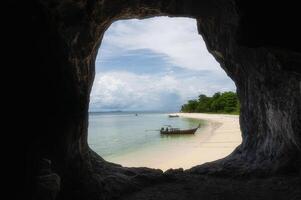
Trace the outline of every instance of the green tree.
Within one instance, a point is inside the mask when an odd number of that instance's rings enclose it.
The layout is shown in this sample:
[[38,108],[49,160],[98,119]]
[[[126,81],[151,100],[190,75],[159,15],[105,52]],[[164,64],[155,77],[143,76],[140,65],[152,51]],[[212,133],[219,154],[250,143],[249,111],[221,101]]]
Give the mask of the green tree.
[[185,104],[181,107],[181,111],[184,112],[192,112],[219,113],[237,113],[237,115],[240,111],[240,104],[236,93],[229,91],[230,92],[225,92],[221,93],[219,92],[215,93],[212,97],[209,97],[203,94],[200,94],[198,100],[190,100]]
[[196,112],[196,109],[198,105],[198,101],[196,100],[189,100],[188,103],[183,105],[181,109],[182,112]]
[[222,96],[225,100],[225,104],[224,111],[227,113],[233,112],[237,110],[237,103],[238,99],[236,94],[232,92],[226,92],[222,94]]
[[210,112],[210,107],[212,100],[212,98],[210,97],[206,97],[208,96],[202,94],[200,95],[199,96],[198,105],[196,109],[197,112]]

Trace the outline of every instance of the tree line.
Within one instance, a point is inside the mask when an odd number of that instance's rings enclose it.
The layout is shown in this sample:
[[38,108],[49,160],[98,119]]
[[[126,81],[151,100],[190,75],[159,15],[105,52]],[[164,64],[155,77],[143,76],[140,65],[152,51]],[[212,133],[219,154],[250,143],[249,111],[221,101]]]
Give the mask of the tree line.
[[224,93],[219,92],[215,93],[212,97],[209,97],[203,94],[199,95],[199,99],[190,100],[185,104],[181,106],[181,112],[188,112],[192,113],[196,112],[201,113],[222,113],[235,114],[239,114],[240,108],[240,104],[236,93],[230,91],[228,92],[222,92]]

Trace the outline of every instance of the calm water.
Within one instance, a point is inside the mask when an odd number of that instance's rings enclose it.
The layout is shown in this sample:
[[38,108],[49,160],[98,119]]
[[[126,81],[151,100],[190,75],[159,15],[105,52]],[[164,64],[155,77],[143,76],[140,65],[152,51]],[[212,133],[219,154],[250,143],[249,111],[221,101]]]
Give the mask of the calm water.
[[200,122],[200,120],[183,118],[169,118],[167,114],[161,113],[138,113],[138,117],[133,113],[117,112],[119,113],[90,113],[89,118],[89,134],[88,143],[92,149],[105,158],[115,155],[121,155],[133,151],[141,150],[150,146],[164,144],[173,142],[177,140],[184,140],[192,137],[195,135],[187,136],[161,136],[158,130],[164,125],[172,125],[173,127],[184,128],[192,128],[197,126]]

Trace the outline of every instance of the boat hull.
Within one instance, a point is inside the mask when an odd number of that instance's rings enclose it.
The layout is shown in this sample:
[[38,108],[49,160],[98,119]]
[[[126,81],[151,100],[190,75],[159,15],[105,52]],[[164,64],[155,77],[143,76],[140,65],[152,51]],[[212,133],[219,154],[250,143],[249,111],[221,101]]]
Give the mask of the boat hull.
[[169,115],[170,118],[179,117],[179,115]]
[[197,130],[199,128],[194,128],[196,129],[181,130],[172,130],[168,131],[162,130],[159,132],[162,134],[170,135],[175,134],[194,134]]

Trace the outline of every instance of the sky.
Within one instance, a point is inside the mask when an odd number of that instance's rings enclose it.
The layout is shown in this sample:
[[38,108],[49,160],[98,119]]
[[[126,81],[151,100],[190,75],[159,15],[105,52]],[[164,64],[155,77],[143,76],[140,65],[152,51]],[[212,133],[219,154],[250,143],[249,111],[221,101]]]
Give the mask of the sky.
[[118,110],[127,111],[179,111],[180,107],[188,100],[197,98],[201,94],[205,94],[209,96],[219,91],[235,91],[236,88],[233,82],[222,69],[214,58],[208,51],[202,37],[197,33],[196,19],[186,18],[155,17],[141,20],[136,19],[126,20],[121,20],[113,23],[105,33],[96,60],[96,74],[90,97],[90,111],[114,111]]

